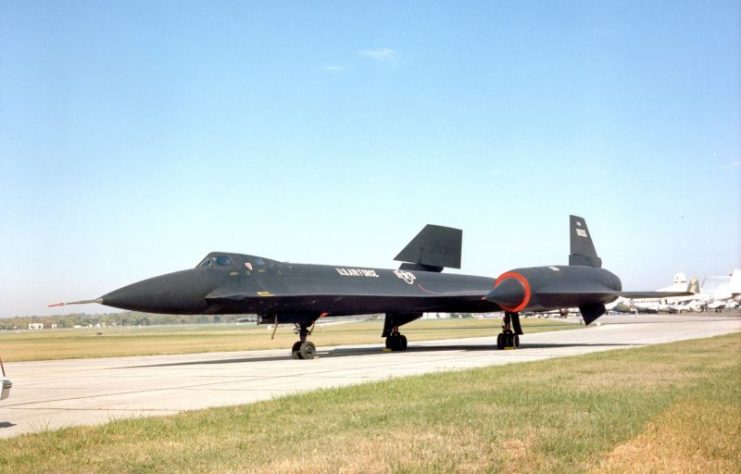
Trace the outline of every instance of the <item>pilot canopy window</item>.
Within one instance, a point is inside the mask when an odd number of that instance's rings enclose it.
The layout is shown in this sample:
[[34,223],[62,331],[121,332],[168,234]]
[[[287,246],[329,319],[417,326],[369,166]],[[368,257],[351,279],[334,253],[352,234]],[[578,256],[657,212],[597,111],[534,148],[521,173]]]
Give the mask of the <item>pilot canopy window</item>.
[[233,265],[233,262],[230,256],[224,255],[218,255],[214,256],[209,256],[204,259],[196,268],[219,267],[227,267]]

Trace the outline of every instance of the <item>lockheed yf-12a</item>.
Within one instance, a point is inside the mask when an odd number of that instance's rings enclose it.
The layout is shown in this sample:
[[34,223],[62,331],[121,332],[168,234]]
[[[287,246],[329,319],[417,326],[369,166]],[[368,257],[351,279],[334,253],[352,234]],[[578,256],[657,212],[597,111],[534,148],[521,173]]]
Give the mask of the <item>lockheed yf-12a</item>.
[[547,311],[564,308],[578,307],[587,326],[605,313],[605,305],[622,296],[632,298],[682,295],[686,293],[624,292],[619,277],[602,268],[584,219],[570,215],[570,234],[571,252],[568,266],[551,266],[520,268],[505,272],[497,278],[441,273],[444,268],[461,268],[462,230],[428,224],[394,259],[403,262],[398,270],[288,263],[250,255],[221,252],[211,252],[195,268],[162,275],[123,287],[93,300],[79,301],[65,304],[97,303],[118,308],[145,312],[175,314],[257,314],[258,324],[296,324],[300,339],[293,345],[292,354],[295,359],[314,359],[317,347],[307,338],[318,318],[368,314],[386,314],[382,334],[389,350],[404,351],[408,341],[399,331],[400,327],[421,317],[425,312],[462,313],[504,312],[503,327],[497,339],[497,348],[518,347],[522,329],[518,315],[524,311]]

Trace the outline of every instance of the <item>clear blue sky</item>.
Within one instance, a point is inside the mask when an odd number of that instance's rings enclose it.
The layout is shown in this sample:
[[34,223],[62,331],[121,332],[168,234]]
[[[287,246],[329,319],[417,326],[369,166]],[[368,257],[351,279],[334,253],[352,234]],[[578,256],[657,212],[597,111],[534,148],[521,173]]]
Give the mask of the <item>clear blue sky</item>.
[[47,303],[94,297],[146,277],[193,266],[210,250],[227,250],[298,262],[392,267],[392,258],[426,222],[464,228],[463,272],[494,276],[514,267],[567,262],[569,212],[586,217],[606,267],[621,276],[626,289],[653,289],[668,285],[676,271],[699,276],[724,274],[741,265],[741,7],[738,1],[596,2],[356,2],[0,1],[0,316],[48,314]]

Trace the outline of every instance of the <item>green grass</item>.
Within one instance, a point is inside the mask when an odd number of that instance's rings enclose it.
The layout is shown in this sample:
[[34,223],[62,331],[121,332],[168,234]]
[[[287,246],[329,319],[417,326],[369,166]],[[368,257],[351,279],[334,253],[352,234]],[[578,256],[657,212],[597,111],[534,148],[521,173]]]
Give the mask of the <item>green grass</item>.
[[[297,338],[291,325],[280,325],[275,338],[271,340],[271,333],[267,326],[226,324],[222,325],[200,325],[87,329],[65,329],[0,333],[0,356],[7,362],[18,361],[175,354],[205,352],[237,351],[280,348],[289,349]],[[500,332],[501,320],[495,319],[480,320],[468,318],[441,320],[421,320],[413,322],[403,328],[410,341],[469,337],[492,336]],[[383,321],[367,321],[323,326],[318,324],[310,339],[320,347],[348,344],[379,343],[384,340],[380,337]],[[574,329],[580,327],[571,323],[534,319],[524,319],[523,324],[526,334],[549,330]]]
[[741,333],[727,336],[536,362],[420,376],[337,389],[323,390],[250,405],[197,411],[164,418],[115,421],[104,426],[74,428],[11,438],[0,443],[0,472],[330,472],[566,472],[613,471],[738,472],[741,465]]

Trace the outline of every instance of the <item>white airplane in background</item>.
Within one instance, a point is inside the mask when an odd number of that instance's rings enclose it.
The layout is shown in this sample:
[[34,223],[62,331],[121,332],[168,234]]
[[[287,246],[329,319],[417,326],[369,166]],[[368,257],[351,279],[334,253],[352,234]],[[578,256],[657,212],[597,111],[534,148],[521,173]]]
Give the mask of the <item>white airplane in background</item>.
[[685,273],[674,274],[673,285],[656,290],[669,292],[686,291],[692,295],[674,297],[634,299],[619,298],[607,309],[615,312],[630,313],[648,313],[669,312],[673,313],[696,312],[711,310],[718,312],[724,309],[734,309],[738,307],[741,299],[741,269],[734,269],[729,276],[706,277],[700,286],[697,279],[693,277],[688,283]]
[[707,309],[719,312],[725,309],[734,309],[738,307],[741,300],[741,269],[735,269],[729,276],[713,277],[708,277],[703,280],[701,295],[707,295]]
[[741,269],[734,269],[729,276],[711,276],[704,279],[700,288],[700,292],[688,301],[679,298],[679,302],[673,305],[679,311],[709,311],[720,312],[726,309],[736,309],[739,305],[739,300],[741,300]]
[[688,283],[685,273],[676,273],[673,278],[673,282],[671,286],[658,289],[657,292],[689,292],[693,294],[691,295],[677,297],[655,298],[648,298],[632,299],[620,297],[612,305],[608,305],[607,309],[614,312],[634,314],[641,313],[671,312],[671,305],[683,301],[690,301],[696,298],[695,293],[699,293],[699,285],[695,277]]

